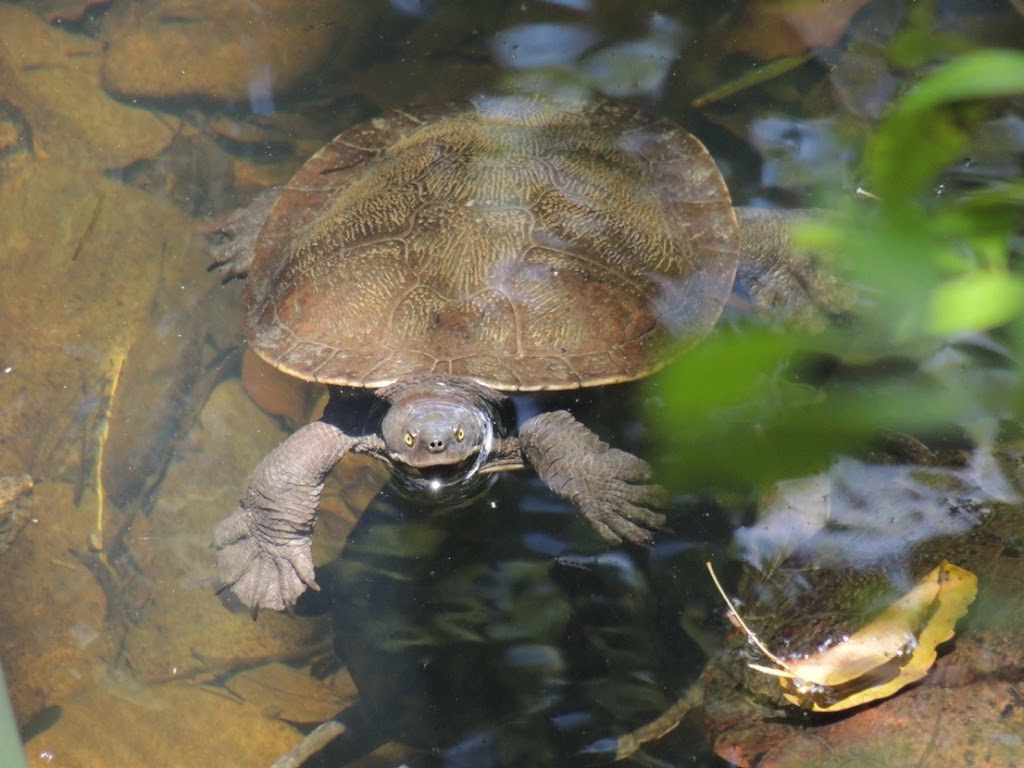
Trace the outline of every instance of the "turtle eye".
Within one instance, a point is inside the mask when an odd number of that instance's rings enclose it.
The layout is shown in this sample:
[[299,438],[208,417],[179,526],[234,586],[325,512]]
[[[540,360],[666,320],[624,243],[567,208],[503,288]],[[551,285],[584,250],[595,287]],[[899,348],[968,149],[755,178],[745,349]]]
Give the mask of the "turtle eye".
[[404,438],[404,442],[408,447],[412,447],[415,443],[415,439],[412,433],[407,431]]
[[455,438],[457,442],[462,442],[465,437],[465,432],[462,427],[458,427],[455,432]]

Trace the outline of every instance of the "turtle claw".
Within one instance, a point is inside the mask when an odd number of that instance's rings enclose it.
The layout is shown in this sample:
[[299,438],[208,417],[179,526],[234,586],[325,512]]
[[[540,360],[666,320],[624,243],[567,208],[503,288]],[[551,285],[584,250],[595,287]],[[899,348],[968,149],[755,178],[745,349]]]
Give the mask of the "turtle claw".
[[256,516],[251,509],[241,506],[234,513],[217,526],[214,533],[214,545],[219,550],[218,567],[221,579],[244,604],[252,609],[254,618],[261,607],[276,610],[291,610],[299,597],[307,588],[318,590],[314,574],[310,543],[308,538],[281,543],[270,541],[256,523]]
[[224,273],[223,282],[245,277],[250,267],[254,247],[261,227],[279,195],[279,189],[272,188],[262,192],[253,199],[249,205],[234,212],[217,226],[212,227],[207,233],[213,255],[208,271],[220,271]]
[[[576,498],[576,502],[582,512],[602,538],[614,543],[628,542],[645,547],[652,546],[655,531],[665,530],[666,517],[654,510],[664,507],[668,496],[661,486],[643,482],[635,483],[614,472],[619,465],[615,462],[608,468],[598,461],[586,483],[585,488]],[[647,465],[635,457],[621,452],[631,460]],[[601,473],[602,469],[610,470],[608,474]],[[649,466],[644,478],[649,478]]]

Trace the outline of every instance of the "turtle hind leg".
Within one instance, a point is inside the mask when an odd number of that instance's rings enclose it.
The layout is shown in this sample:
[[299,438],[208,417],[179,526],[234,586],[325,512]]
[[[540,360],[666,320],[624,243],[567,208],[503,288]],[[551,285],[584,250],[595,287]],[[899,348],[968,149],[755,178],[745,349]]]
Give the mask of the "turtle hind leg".
[[221,271],[224,275],[223,282],[245,277],[249,271],[256,242],[260,231],[280,193],[279,188],[271,188],[262,192],[255,197],[250,204],[231,213],[220,226],[216,226],[207,234],[211,244],[212,259],[207,271]]
[[847,317],[854,304],[854,292],[834,275],[817,255],[795,250],[792,239],[792,228],[799,223],[813,219],[814,213],[806,211],[781,211],[768,209],[737,207],[735,211],[739,222],[740,254],[736,280],[736,291],[749,299],[758,311],[780,320],[793,320],[814,328],[823,326],[827,320],[841,320]]

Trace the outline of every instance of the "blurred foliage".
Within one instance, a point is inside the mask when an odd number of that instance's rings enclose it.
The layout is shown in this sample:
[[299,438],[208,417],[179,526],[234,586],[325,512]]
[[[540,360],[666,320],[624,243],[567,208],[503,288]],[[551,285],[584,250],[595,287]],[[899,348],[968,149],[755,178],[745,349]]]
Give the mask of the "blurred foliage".
[[[902,431],[925,434],[957,429],[977,439],[992,433],[991,423],[1020,409],[1015,361],[1024,351],[1024,280],[1018,268],[1024,185],[1013,172],[1005,180],[962,183],[948,173],[955,164],[967,165],[973,136],[997,115],[1012,111],[1012,98],[1024,94],[1024,52],[994,49],[962,52],[954,40],[926,35],[919,19],[890,43],[893,68],[920,67],[925,73],[892,103],[867,140],[859,169],[865,194],[829,206],[836,214],[803,225],[797,233],[798,244],[822,254],[856,291],[859,306],[852,321],[821,334],[762,327],[720,331],[673,365],[653,383],[660,412],[656,416],[677,487],[736,485],[740,487],[822,469],[837,452],[854,451],[882,432]],[[978,362],[977,350],[985,350],[986,363]],[[927,67],[937,56],[943,63]]]

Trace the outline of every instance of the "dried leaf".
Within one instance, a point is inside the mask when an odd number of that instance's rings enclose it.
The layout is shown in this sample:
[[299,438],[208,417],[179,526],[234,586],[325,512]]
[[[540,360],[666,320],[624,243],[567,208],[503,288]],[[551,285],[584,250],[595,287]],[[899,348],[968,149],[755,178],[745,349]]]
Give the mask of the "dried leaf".
[[766,61],[785,56],[799,55],[811,48],[835,45],[842,37],[855,13],[867,4],[870,0],[762,0],[748,5],[729,44],[729,52],[746,54],[757,60]]
[[807,658],[788,662],[787,667],[795,677],[822,686],[839,686],[861,677],[877,667],[913,652],[917,645],[916,632],[925,624],[925,618],[939,594],[939,585],[934,572],[887,608],[871,622],[841,642]]
[[726,596],[709,564],[708,568],[733,617],[750,641],[770,659],[774,666],[749,664],[755,670],[778,677],[786,699],[799,707],[820,712],[840,711],[893,695],[905,686],[922,678],[934,663],[938,645],[953,637],[955,624],[977,596],[977,580],[973,573],[943,561],[908,592],[889,606],[873,620],[848,637],[818,653],[800,659],[783,659],[770,652],[744,622]]

